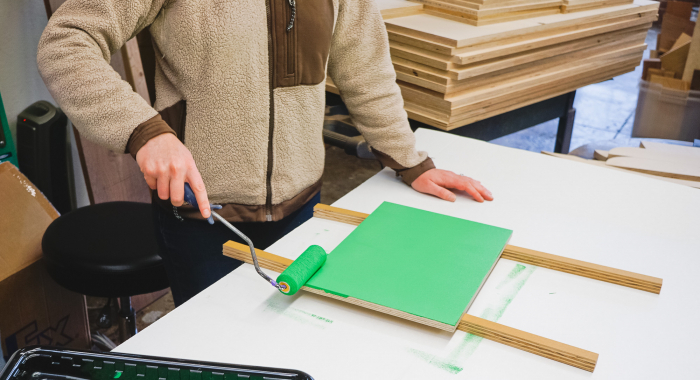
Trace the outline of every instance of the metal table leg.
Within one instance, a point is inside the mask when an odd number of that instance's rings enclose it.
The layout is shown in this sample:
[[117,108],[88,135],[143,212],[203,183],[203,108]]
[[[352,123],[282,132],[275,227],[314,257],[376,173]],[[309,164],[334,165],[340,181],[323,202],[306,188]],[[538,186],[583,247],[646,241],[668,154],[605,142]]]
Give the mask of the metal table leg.
[[573,105],[576,91],[567,94],[566,106],[563,115],[559,117],[559,122],[554,151],[558,153],[568,154],[570,149],[571,140],[574,124],[575,115],[576,111]]

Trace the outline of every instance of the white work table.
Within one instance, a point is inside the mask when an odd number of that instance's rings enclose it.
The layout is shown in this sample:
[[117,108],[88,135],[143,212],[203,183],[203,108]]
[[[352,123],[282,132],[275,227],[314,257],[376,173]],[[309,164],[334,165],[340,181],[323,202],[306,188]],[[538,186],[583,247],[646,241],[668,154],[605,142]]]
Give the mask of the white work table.
[[[461,193],[454,204],[415,192],[385,169],[335,203],[336,207],[370,213],[384,200],[514,230],[509,244],[662,278],[664,283],[659,295],[569,274],[501,259],[467,313],[600,354],[597,367],[592,373],[459,331],[452,334],[305,292],[291,297],[281,294],[257,275],[247,263],[117,348],[121,352],[303,370],[319,380],[364,379],[628,379],[697,378],[700,349],[700,191],[688,187],[429,130],[416,131],[418,149],[428,151],[438,167],[480,179],[493,193],[496,201],[480,204]],[[319,244],[329,253],[355,226],[314,218],[265,250],[294,260],[311,244]]]

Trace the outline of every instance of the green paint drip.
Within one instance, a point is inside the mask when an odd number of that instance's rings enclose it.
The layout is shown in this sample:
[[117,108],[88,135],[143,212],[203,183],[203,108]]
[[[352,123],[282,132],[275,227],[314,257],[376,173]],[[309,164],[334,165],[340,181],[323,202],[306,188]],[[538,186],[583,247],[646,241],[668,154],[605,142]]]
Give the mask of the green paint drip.
[[[535,266],[516,264],[514,268],[509,272],[505,279],[498,284],[496,289],[502,290],[501,295],[497,301],[487,307],[479,317],[496,322],[502,317],[505,311],[515,297],[525,284],[536,268]],[[462,341],[445,357],[440,357],[421,351],[409,348],[409,352],[424,360],[433,366],[449,373],[456,374],[462,371],[464,364],[476,350],[481,342],[485,338],[470,334],[466,334]]]

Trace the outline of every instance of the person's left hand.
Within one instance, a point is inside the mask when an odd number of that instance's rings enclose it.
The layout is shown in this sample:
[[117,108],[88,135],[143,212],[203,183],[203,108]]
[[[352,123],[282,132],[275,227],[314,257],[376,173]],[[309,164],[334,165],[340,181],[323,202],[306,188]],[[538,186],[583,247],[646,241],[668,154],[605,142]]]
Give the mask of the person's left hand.
[[468,177],[462,175],[458,175],[450,171],[438,169],[430,169],[422,174],[412,182],[411,186],[418,192],[434,195],[444,200],[452,202],[456,201],[456,195],[448,189],[463,190],[471,196],[478,202],[489,201],[493,201],[493,196],[480,182]]

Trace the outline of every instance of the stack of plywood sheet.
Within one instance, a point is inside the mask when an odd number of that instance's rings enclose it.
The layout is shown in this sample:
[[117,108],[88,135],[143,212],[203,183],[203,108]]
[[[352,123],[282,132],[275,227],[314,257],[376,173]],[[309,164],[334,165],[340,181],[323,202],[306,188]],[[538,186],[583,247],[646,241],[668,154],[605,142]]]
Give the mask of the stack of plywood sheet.
[[[484,26],[476,26],[419,11],[411,2],[380,2],[389,36],[392,58],[409,117],[433,126],[448,130],[563,94],[583,86],[605,80],[632,70],[641,62],[646,33],[657,16],[658,2],[638,0],[630,4],[565,14],[550,15]],[[395,10],[410,6],[411,11],[397,17],[386,16],[388,11],[401,14]],[[330,80],[327,89],[337,92]]]

